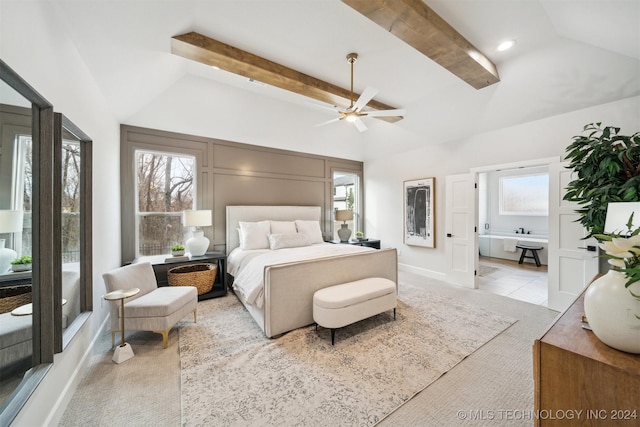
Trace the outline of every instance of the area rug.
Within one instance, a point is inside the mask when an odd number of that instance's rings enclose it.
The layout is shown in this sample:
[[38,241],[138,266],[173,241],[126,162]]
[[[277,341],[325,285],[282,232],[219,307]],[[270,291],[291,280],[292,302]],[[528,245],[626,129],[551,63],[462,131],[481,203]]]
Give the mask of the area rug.
[[489,275],[501,269],[491,266],[480,264],[479,269],[479,273],[477,274],[481,277],[484,277]]
[[363,426],[374,425],[426,387],[478,348],[514,323],[514,319],[492,313],[478,307],[460,303],[454,299],[408,285],[400,285],[396,321],[390,311],[338,330],[335,345],[331,346],[330,331],[312,326],[293,331],[277,339],[267,339],[234,295],[198,303],[198,323],[181,323],[179,333],[181,367],[182,425],[187,426],[266,426],[270,425],[307,426]]

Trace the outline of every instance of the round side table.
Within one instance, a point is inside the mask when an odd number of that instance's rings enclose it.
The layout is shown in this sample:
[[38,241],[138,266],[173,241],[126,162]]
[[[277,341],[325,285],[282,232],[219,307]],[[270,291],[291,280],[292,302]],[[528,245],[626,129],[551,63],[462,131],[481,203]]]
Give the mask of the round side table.
[[[23,316],[32,315],[33,310],[33,306],[32,303],[28,303],[18,307],[11,311],[11,315],[16,316]],[[66,299],[62,299],[62,305],[66,305],[67,301]]]
[[127,360],[131,359],[134,355],[131,345],[125,342],[125,329],[124,327],[125,319],[124,300],[138,294],[141,290],[138,288],[131,288],[133,289],[119,290],[115,290],[104,295],[104,299],[108,301],[121,301],[121,344],[116,348],[112,359],[115,363],[119,364]]

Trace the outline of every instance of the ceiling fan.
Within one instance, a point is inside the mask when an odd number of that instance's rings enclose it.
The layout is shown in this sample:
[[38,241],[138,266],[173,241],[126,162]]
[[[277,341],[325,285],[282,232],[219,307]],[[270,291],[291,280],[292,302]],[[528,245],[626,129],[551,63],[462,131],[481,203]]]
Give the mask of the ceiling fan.
[[316,125],[317,126],[322,126],[336,121],[345,120],[353,123],[360,132],[364,132],[368,129],[361,118],[366,117],[402,117],[407,111],[403,109],[363,111],[363,108],[371,101],[378,91],[371,87],[366,87],[358,99],[354,103],[353,78],[354,63],[357,61],[358,53],[349,53],[346,58],[351,67],[351,86],[350,91],[351,95],[349,107],[344,108],[336,107],[331,108],[332,111],[337,111],[341,116]]

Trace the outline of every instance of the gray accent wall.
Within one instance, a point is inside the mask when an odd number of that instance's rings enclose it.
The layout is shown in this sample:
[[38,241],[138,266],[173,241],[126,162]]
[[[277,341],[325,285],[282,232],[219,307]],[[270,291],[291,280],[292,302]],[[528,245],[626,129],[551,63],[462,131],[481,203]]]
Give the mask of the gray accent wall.
[[128,263],[135,258],[134,179],[134,153],[138,149],[195,155],[198,167],[196,202],[196,209],[211,209],[213,213],[213,227],[205,227],[205,234],[211,241],[210,250],[225,250],[226,205],[283,205],[322,206],[321,226],[326,239],[330,239],[332,234],[332,171],[337,170],[358,173],[362,176],[363,162],[251,145],[229,141],[151,129],[121,125],[121,174],[122,264]]

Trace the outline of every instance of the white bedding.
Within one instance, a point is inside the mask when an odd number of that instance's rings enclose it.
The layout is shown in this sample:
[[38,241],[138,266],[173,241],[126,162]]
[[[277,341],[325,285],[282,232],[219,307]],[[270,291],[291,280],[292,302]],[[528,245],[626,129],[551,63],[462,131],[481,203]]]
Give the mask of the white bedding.
[[240,294],[246,302],[261,308],[263,306],[264,268],[271,265],[333,256],[337,255],[376,250],[372,248],[345,244],[318,243],[309,246],[274,250],[241,250],[237,248],[228,256],[227,265],[229,274],[234,275],[233,289]]

